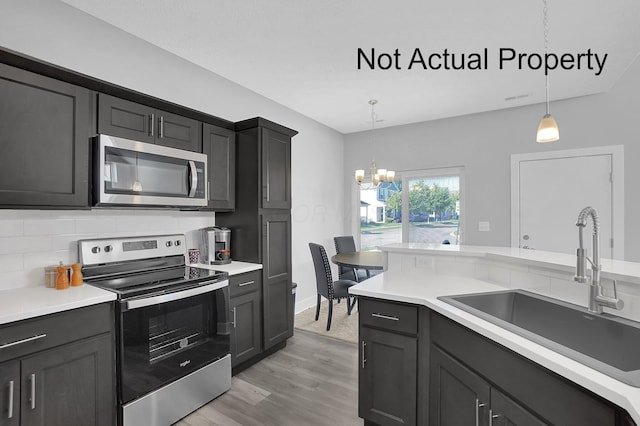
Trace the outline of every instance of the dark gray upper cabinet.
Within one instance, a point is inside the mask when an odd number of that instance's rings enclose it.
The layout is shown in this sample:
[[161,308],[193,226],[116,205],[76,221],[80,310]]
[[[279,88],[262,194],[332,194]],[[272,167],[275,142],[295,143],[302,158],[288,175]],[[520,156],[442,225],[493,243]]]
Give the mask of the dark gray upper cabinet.
[[98,97],[98,133],[136,140],[196,152],[202,152],[202,146],[201,123],[196,120],[105,94],[100,93]]
[[268,128],[262,128],[260,136],[262,145],[262,179],[263,183],[262,190],[262,207],[273,209],[291,209],[291,137],[287,135]]
[[89,129],[91,105],[91,97],[86,89],[0,63],[0,205],[6,207],[89,207]]
[[216,210],[233,210],[235,207],[235,168],[236,150],[235,131],[204,123],[203,128],[203,151],[208,157],[208,178],[209,200],[208,208]]

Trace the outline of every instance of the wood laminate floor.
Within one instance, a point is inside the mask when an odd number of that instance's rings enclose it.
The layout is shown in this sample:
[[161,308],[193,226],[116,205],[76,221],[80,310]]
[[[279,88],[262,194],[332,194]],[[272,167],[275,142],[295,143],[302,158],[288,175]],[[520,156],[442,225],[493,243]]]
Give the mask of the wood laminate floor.
[[279,426],[324,425],[362,425],[363,421],[357,417],[357,345],[296,329],[293,337],[288,340],[286,347],[233,377],[231,390],[178,422],[175,426],[228,426],[275,425]]

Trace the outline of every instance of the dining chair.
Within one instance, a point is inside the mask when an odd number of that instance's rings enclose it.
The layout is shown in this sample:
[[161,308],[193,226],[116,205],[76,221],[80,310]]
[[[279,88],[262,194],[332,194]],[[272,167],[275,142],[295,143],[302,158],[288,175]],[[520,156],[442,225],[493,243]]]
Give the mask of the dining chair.
[[[351,268],[340,265],[338,265],[339,279],[345,279],[360,282],[366,280],[368,277],[366,270]],[[357,252],[354,239],[354,237],[350,235],[348,236],[342,236],[334,237],[334,241],[336,253],[348,253]]]
[[347,299],[347,312],[349,316],[357,300],[357,296],[349,295],[348,288],[358,283],[354,281],[341,279],[333,282],[331,270],[327,255],[323,246],[315,243],[309,243],[311,253],[314,265],[317,285],[317,300],[315,320],[319,319],[321,300],[324,296],[329,302],[328,317],[326,330],[330,331],[333,309],[333,300]]

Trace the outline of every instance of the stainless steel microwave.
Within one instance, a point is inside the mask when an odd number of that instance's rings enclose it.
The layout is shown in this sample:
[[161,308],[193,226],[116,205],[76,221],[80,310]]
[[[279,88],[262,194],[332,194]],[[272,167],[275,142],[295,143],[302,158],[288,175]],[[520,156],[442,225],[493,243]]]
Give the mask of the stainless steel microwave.
[[95,139],[94,154],[94,179],[93,192],[95,205],[175,207],[193,207],[204,206],[208,204],[207,189],[207,156],[204,154],[135,141],[106,135],[100,135]]

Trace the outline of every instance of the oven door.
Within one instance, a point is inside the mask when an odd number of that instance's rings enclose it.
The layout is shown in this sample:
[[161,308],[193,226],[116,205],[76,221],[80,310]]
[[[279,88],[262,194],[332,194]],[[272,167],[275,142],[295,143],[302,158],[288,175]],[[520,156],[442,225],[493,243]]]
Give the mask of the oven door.
[[105,135],[98,135],[96,155],[94,159],[96,205],[138,205],[175,206],[206,206],[208,202],[206,193],[207,171],[207,158],[204,154],[187,151]]
[[147,297],[124,300],[120,302],[119,329],[120,373],[121,403],[124,404],[151,392],[227,355],[230,351],[230,336],[228,279],[176,292]]

